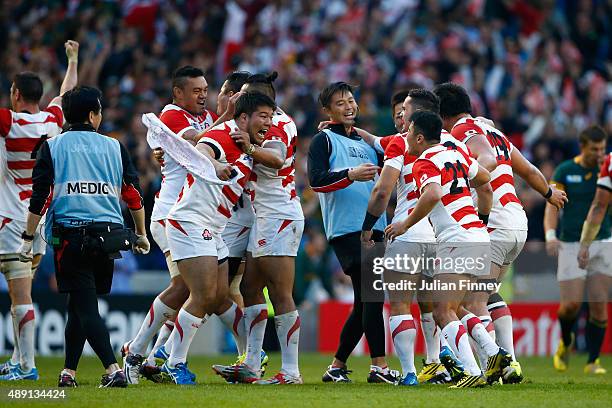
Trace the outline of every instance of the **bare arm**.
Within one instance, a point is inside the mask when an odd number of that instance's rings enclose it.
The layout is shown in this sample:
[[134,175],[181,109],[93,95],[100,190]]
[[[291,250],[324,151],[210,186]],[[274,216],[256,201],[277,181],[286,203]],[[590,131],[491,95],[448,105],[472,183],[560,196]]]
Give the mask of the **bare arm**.
[[468,147],[473,158],[477,160],[482,167],[490,172],[491,172],[497,167],[497,163],[494,150],[489,143],[484,135],[479,134],[474,136],[473,136],[468,140],[466,144]]
[[363,129],[355,127],[354,129],[365,142],[372,147],[375,148],[375,141],[381,138],[377,136],[370,133]]
[[392,240],[406,232],[410,228],[428,215],[442,198],[442,189],[440,185],[436,183],[430,183],[423,187],[421,194],[414,209],[404,222],[391,224],[385,230],[385,234],[389,240]]
[[565,192],[556,188],[554,184],[550,186],[542,173],[534,165],[524,158],[524,157],[518,149],[514,148],[511,153],[512,167],[513,171],[521,177],[532,188],[544,197],[546,197],[550,192],[550,196],[546,198],[549,203],[558,209],[563,207],[567,201],[567,197]]
[[490,184],[490,173],[486,169],[479,165],[478,173],[476,175],[471,181],[471,185],[475,188],[477,194],[478,200],[478,213],[487,216],[489,216],[493,201],[493,192],[492,188]]
[[284,158],[286,154],[286,146],[282,142],[278,142],[272,143],[270,142],[266,144],[266,147],[261,147],[256,145],[252,145],[254,149],[251,155],[255,161],[262,164],[267,167],[275,169],[281,169],[284,164]]
[[384,166],[380,176],[370,196],[367,209],[368,213],[377,216],[381,216],[386,209],[395,185],[400,175],[400,171],[390,166]]
[[604,188],[598,187],[587,217],[584,223],[582,230],[581,243],[588,245],[594,240],[598,233],[604,218],[607,212],[612,192]]
[[61,97],[67,92],[76,87],[78,80],[78,57],[79,43],[69,39],[65,44],[66,53],[68,60],[68,67],[63,81],[60,88],[59,96],[55,97],[50,103],[50,105],[61,105]]

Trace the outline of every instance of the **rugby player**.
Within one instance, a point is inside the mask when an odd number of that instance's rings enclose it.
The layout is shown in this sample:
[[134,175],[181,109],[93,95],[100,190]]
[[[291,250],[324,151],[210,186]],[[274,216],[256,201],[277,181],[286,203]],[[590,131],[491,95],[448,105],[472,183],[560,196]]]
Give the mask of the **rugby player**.
[[260,93],[246,92],[237,99],[234,120],[215,126],[200,139],[196,147],[219,162],[230,164],[237,175],[237,182],[224,186],[207,183],[188,174],[179,198],[169,212],[167,235],[171,253],[190,292],[189,297],[177,314],[173,331],[170,338],[173,342],[172,350],[161,371],[177,384],[195,384],[195,375],[188,369],[186,360],[189,347],[197,330],[206,320],[206,315],[214,314],[220,303],[225,301],[229,293],[227,270],[228,249],[221,236],[227,222],[231,215],[231,209],[237,202],[251,174],[253,163],[252,156],[243,152],[243,148],[232,139],[232,134],[246,133],[251,144],[245,150],[252,152],[255,143],[260,144],[272,123],[272,117],[276,108],[272,99]]
[[29,262],[19,262],[19,247],[22,241],[21,233],[25,230],[25,223],[32,190],[32,172],[38,150],[45,140],[59,134],[62,130],[64,120],[61,104],[62,95],[77,85],[78,52],[79,44],[69,39],[65,44],[65,49],[68,60],[68,67],[58,96],[52,99],[47,108],[41,111],[39,105],[43,92],[43,83],[37,75],[31,72],[22,72],[15,76],[10,91],[11,109],[0,108],[0,146],[2,158],[0,176],[0,269],[8,282],[14,337],[14,347],[12,357],[6,362],[0,365],[0,380],[38,380],[39,375],[35,365],[35,318],[31,295],[32,279],[47,246],[38,230],[35,234],[33,244],[33,260]]
[[[434,318],[455,354],[463,364],[466,370],[453,388],[477,387],[497,381],[501,377],[504,367],[511,363],[511,356],[495,344],[478,318],[459,307],[467,293],[461,282],[471,281],[475,277],[488,274],[490,265],[486,262],[474,262],[471,267],[460,269],[447,262],[438,262],[438,260],[457,259],[485,259],[489,250],[489,239],[484,223],[479,219],[470,196],[470,185],[477,191],[481,214],[487,215],[491,207],[492,192],[488,183],[490,179],[490,174],[466,153],[451,142],[440,143],[442,120],[434,112],[417,111],[410,117],[407,138],[409,153],[418,157],[413,166],[413,176],[420,194],[416,205],[405,221],[389,225],[385,231],[386,236],[392,241],[427,216],[432,224],[438,244],[433,278],[443,286],[448,286],[450,290],[441,290],[434,294]],[[475,360],[467,338],[465,326],[469,333],[486,352],[488,356],[485,380]]]
[[[527,218],[514,187],[514,173],[520,176],[532,188],[539,193],[555,208],[562,208],[567,199],[565,193],[548,184],[546,179],[538,169],[525,159],[519,150],[515,148],[505,135],[488,121],[471,116],[471,102],[466,90],[457,84],[447,83],[436,86],[434,91],[440,98],[440,110],[444,125],[454,138],[466,144],[471,150],[478,145],[476,151],[486,151],[480,144],[484,143],[495,152],[496,167],[491,172],[491,185],[493,189],[493,204],[487,225],[491,243],[491,268],[490,275],[479,279],[482,283],[491,282],[501,282],[510,265],[521,252],[527,237]],[[506,373],[505,378],[508,382],[520,382],[523,377],[521,367],[516,359],[513,342],[512,319],[510,310],[499,293],[493,292],[478,291],[470,295],[466,308],[478,316],[500,346],[512,355],[512,362]],[[482,366],[486,360],[486,354],[483,350],[476,348]]]
[[[585,288],[588,300],[589,316],[586,329],[589,355],[584,371],[588,374],[603,374],[606,370],[601,366],[598,358],[607,322],[606,303],[589,300],[608,297],[601,295],[609,289],[612,270],[609,266],[612,262],[611,252],[605,241],[610,238],[610,215],[603,216],[599,232],[592,237],[592,228],[587,227],[587,238],[595,239],[589,251],[589,260],[585,268],[580,267],[577,258],[580,248],[581,232],[597,190],[601,190],[598,186],[597,174],[605,157],[607,134],[600,126],[589,126],[579,134],[580,154],[573,159],[564,161],[556,168],[551,181],[566,192],[569,200],[561,215],[554,206],[547,204],[544,216],[544,226],[547,252],[553,256],[558,255],[557,279],[560,287],[560,302],[558,314],[561,330],[561,338],[552,362],[556,371],[566,371],[568,367],[570,352],[574,344],[573,328],[584,299]],[[556,231],[560,220],[560,235],[557,239]]]

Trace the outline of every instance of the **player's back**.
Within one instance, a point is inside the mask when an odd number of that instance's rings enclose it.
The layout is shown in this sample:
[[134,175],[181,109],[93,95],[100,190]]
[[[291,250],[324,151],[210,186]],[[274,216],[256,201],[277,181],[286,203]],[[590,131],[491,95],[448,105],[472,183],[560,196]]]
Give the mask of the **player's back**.
[[282,169],[273,169],[256,163],[249,185],[253,202],[257,216],[280,219],[300,220],[304,218],[299,198],[296,193],[295,182],[295,157],[297,142],[297,129],[295,121],[279,108],[275,112],[272,119],[272,125],[266,134],[262,147],[268,144],[281,143],[285,146],[286,152]]
[[456,242],[477,243],[490,241],[485,226],[478,217],[470,192],[469,182],[478,172],[478,163],[449,141],[444,144],[438,144],[428,149],[418,158],[413,167],[414,176],[419,190],[431,182],[441,185],[442,191],[442,197],[429,215],[438,242]]
[[61,108],[56,105],[51,105],[46,109],[33,114],[26,112],[17,112],[7,109],[0,109],[0,156],[6,158],[0,164],[2,168],[0,180],[0,216],[21,221],[25,221],[30,198],[32,194],[32,172],[36,162],[36,156],[39,148],[45,140],[58,134],[62,131],[63,115]]
[[[187,171],[169,156],[165,154],[163,166],[161,166],[162,182],[160,189],[156,195],[155,203],[152,215],[152,220],[160,220],[166,218],[169,210],[176,201],[187,176]],[[163,109],[160,115],[160,120],[173,132],[181,138],[188,130],[194,130],[200,132],[211,126],[215,119],[215,115],[206,109],[202,115],[195,116],[178,106],[173,104],[168,104]]]
[[493,191],[493,205],[491,209],[488,226],[492,228],[519,230],[527,230],[527,218],[516,192],[514,185],[511,154],[515,147],[501,131],[493,126],[481,120],[466,117],[459,120],[452,129],[452,135],[457,139],[465,142],[475,135],[480,134],[484,135],[496,154],[497,167],[491,173],[491,184]]
[[215,153],[215,159],[221,163],[231,164],[238,174],[236,183],[229,185],[218,185],[199,180],[188,174],[177,200],[168,215],[169,219],[190,221],[203,225],[215,232],[221,234],[232,213],[231,209],[237,203],[250,176],[253,164],[251,157],[243,153],[241,149],[230,136],[230,132],[237,127],[235,121],[231,120],[216,126],[212,129],[198,142],[210,146]]

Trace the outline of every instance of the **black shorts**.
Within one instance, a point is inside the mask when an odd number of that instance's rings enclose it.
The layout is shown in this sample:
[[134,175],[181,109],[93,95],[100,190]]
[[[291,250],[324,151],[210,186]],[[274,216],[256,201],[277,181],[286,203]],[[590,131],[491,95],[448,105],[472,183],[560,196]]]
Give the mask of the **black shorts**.
[[[361,231],[332,238],[329,242],[332,247],[345,274],[350,276],[361,271],[362,254],[361,249]],[[372,240],[376,242],[383,242],[384,238],[383,232],[381,231],[374,230],[372,236]]]
[[63,293],[86,289],[95,289],[98,294],[106,294],[110,292],[112,284],[114,261],[109,258],[107,254],[91,252],[82,250],[82,236],[67,236],[62,239],[62,245],[58,248],[54,248],[54,257],[57,283],[59,292]]

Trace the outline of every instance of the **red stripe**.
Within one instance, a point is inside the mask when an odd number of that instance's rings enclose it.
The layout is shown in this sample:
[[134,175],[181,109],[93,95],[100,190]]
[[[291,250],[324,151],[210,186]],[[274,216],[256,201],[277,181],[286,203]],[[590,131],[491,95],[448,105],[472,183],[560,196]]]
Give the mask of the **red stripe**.
[[239,196],[233,191],[229,185],[225,185],[222,189],[222,193],[229,199],[232,204],[234,204],[239,200]]
[[0,230],[2,230],[5,226],[6,225],[10,223],[11,221],[12,223],[12,219],[8,218],[4,218],[2,221],[2,223],[0,225]]
[[248,227],[243,227],[239,233],[238,235],[237,233],[237,237],[239,237],[251,229]]
[[292,220],[283,220],[283,221],[277,233],[277,234],[284,230],[290,223],[291,225]]
[[39,137],[35,138],[6,138],[6,150],[10,152],[27,152],[31,153],[36,147],[40,141]]
[[294,182],[294,177],[293,175],[289,175],[281,181],[282,187],[285,187],[293,182]]
[[231,218],[231,213],[228,209],[221,205],[219,205],[217,209],[217,211],[223,215],[227,218]]
[[17,185],[31,185],[32,183],[32,178],[30,177],[28,178],[14,178],[14,183]]
[[510,192],[505,194],[499,199],[499,200],[503,207],[509,203],[512,202],[518,203],[520,205],[522,205],[520,201],[516,195]]
[[509,184],[513,186],[514,186],[514,183],[513,176],[509,174],[502,174],[490,182],[491,186],[494,192],[496,190],[504,184]]
[[23,191],[19,192],[19,197],[21,201],[23,201],[30,198],[32,195],[33,194],[32,190],[25,190],[27,191]]
[[233,324],[233,330],[236,335],[238,335],[238,326],[243,316],[243,314],[242,310],[238,307],[236,307],[235,312],[235,316]]
[[268,313],[267,309],[264,309],[260,311],[260,312],[251,323],[250,325],[249,334],[250,334],[254,326],[259,323],[268,319]]
[[496,228],[487,227],[487,232],[490,233],[496,230]]
[[459,343],[462,336],[466,334],[466,330],[464,326],[461,324],[458,329],[457,336],[456,334],[455,343],[458,350],[459,347]]
[[486,327],[487,332],[492,333],[490,332],[494,332],[495,328],[493,323],[492,322],[492,321],[488,323]]
[[68,244],[68,241],[64,240],[61,247],[56,250],[54,254],[57,267],[56,273],[59,273],[61,268],[61,259],[63,255],[63,253]]
[[164,323],[166,327],[169,331],[172,331],[174,327],[174,322],[170,322],[168,321]]
[[511,314],[510,309],[506,306],[498,308],[497,308],[490,311],[490,314],[493,321],[504,316],[511,316]]
[[404,182],[407,184],[414,181],[414,178],[412,173],[407,173],[409,174],[404,175]]
[[290,339],[294,332],[295,332],[299,329],[301,324],[301,320],[299,316],[297,316],[296,320],[292,326],[289,330],[287,334],[287,346],[289,343]]
[[164,227],[165,227],[165,221],[163,220],[158,220],[157,222]]
[[483,322],[477,317],[475,316],[467,320],[467,330],[470,335],[472,335],[472,331],[475,325]]
[[37,160],[22,160],[18,161],[7,161],[7,168],[10,170],[30,170],[34,168],[36,161]]
[[483,222],[479,220],[477,221],[472,222],[465,224],[464,224],[461,226],[465,229],[478,228],[484,228],[485,226]]
[[18,332],[20,335],[21,333],[22,327],[30,321],[34,320],[35,318],[34,310],[33,309],[29,309],[19,323]]
[[290,200],[296,198],[297,196],[297,194],[295,189],[292,189],[290,193]]
[[413,329],[417,330],[413,319],[409,319],[411,320],[404,320],[393,330],[392,335],[392,339],[394,339],[396,335],[406,330]]
[[34,124],[56,123],[58,123],[57,119],[54,116],[50,115],[44,120],[46,121],[31,122],[24,119],[13,119],[13,123],[17,123],[18,125],[23,126]]
[[294,170],[294,168],[293,166],[289,166],[280,170],[278,170],[278,176],[287,176],[291,174]]
[[326,193],[331,192],[345,188],[351,184],[352,183],[347,177],[343,179],[328,185],[319,187],[312,187],[313,191],[318,192]]
[[171,219],[168,219],[168,221],[173,227],[177,229],[185,235],[188,236],[188,235],[181,225],[180,226],[179,222]]
[[51,184],[49,193],[45,202],[43,208],[41,212],[41,215],[44,215],[50,205],[53,198],[53,192],[54,184]]
[[476,211],[472,205],[467,205],[457,210],[450,215],[458,222],[466,216],[471,215],[476,215]]
[[179,322],[178,315],[175,321],[175,328],[179,334],[181,342],[182,342],[183,338],[183,329],[181,326]]
[[418,197],[418,193],[416,191],[412,190],[407,194],[406,199],[409,200],[417,199]]
[[455,201],[464,197],[469,197],[471,200],[470,192],[469,194],[469,189],[465,188],[463,188],[463,192],[458,194],[447,194],[442,197],[441,201],[444,206],[446,206],[451,203]]
[[[252,181],[256,181],[256,176],[254,172],[251,171],[253,170],[243,163],[243,162],[238,161],[234,163],[236,164],[235,165],[240,171],[244,176],[245,177],[241,177],[238,181],[238,184],[243,187],[244,187],[246,183],[250,178]],[[253,176],[255,176],[254,180]]]
[[149,314],[150,315],[149,328],[152,324],[154,319],[154,311],[153,302],[150,307]]

